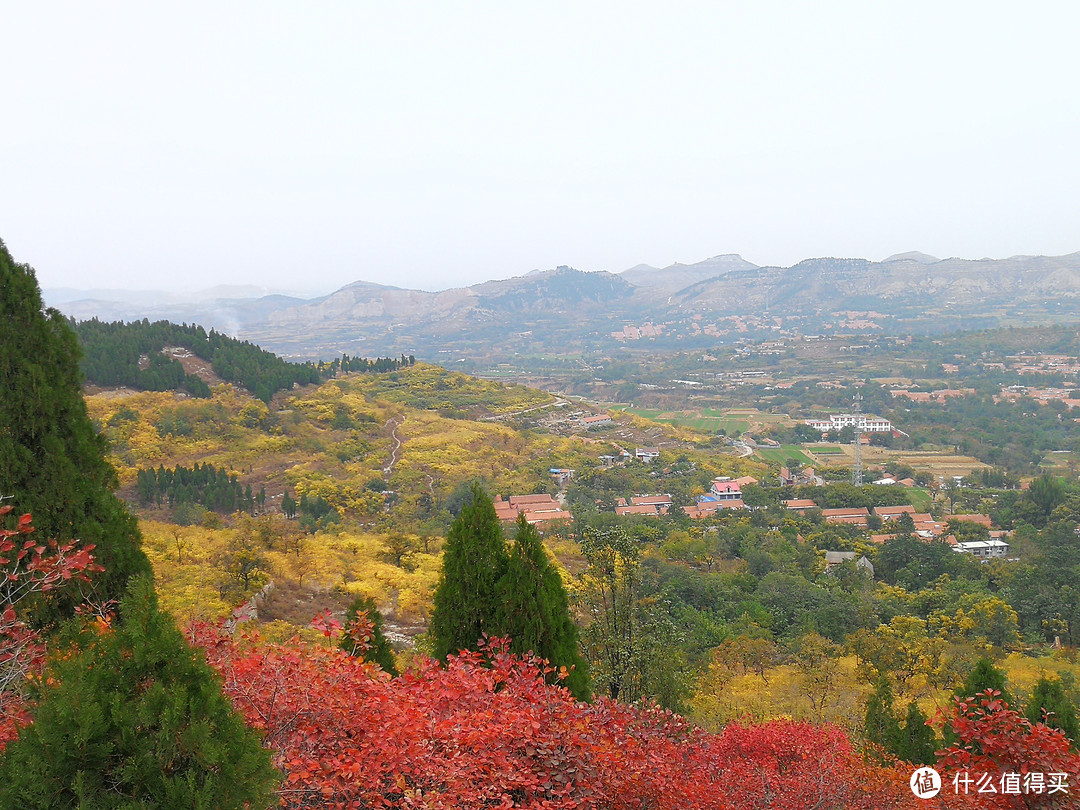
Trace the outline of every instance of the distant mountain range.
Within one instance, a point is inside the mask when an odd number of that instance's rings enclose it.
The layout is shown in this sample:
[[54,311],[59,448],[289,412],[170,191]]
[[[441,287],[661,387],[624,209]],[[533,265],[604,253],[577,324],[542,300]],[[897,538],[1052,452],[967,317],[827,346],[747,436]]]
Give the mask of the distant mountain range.
[[958,329],[1080,319],[1080,252],[1058,257],[1018,256],[1005,259],[940,259],[912,251],[875,262],[863,259],[814,258],[789,267],[759,267],[733,254],[661,268],[641,264],[622,273],[584,272],[566,267],[437,292],[398,288],[358,281],[325,296],[308,299],[241,288],[225,288],[189,295],[97,291],[80,297],[76,290],[44,291],[47,302],[76,319],[136,320],[144,318],[201,323],[291,357],[325,358],[343,351],[370,356],[406,353],[437,360],[452,356],[587,355],[629,345],[691,348],[774,331],[810,333],[845,331],[931,333]]

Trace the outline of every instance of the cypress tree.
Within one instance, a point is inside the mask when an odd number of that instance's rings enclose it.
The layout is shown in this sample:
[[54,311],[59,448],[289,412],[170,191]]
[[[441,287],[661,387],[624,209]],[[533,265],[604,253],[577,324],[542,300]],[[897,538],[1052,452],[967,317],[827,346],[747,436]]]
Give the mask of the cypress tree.
[[471,502],[463,508],[450,527],[444,552],[442,574],[434,595],[434,608],[430,629],[435,656],[443,660],[450,654],[465,649],[476,650],[483,634],[498,635],[497,618],[501,600],[500,580],[506,571],[508,556],[499,521],[491,499],[477,482],[470,488]]
[[0,808],[132,808],[136,807],[263,808],[270,806],[279,775],[271,766],[269,753],[222,695],[216,674],[187,643],[169,616],[158,608],[149,576],[133,579],[120,606],[120,618],[113,627],[101,628],[77,618],[59,638],[62,653],[51,660],[33,712],[33,720],[4,751],[0,761]]
[[926,724],[928,718],[920,709],[916,701],[912,700],[908,706],[904,727],[900,734],[899,746],[896,752],[900,759],[916,765],[929,765],[936,761],[936,751],[938,747],[938,741],[933,729]]
[[369,648],[361,654],[364,660],[376,663],[386,672],[395,678],[399,675],[390,643],[382,630],[384,619],[373,598],[357,596],[346,610],[344,626],[345,631],[339,646],[352,655],[355,642],[348,634],[348,629],[360,612],[365,612],[372,624],[372,631]]
[[[0,379],[5,387],[0,402],[0,495],[9,496],[19,512],[32,512],[39,537],[68,540],[77,538],[95,545],[94,557],[106,570],[95,577],[94,588],[99,599],[119,598],[129,577],[150,572],[150,565],[142,551],[136,521],[111,491],[117,486],[116,472],[106,460],[104,438],[93,429],[82,396],[78,365],[80,353],[74,333],[58,311],[44,308],[33,269],[16,263],[0,241]],[[75,603],[70,596],[59,608],[70,613]]]
[[[954,691],[954,697],[973,702],[976,707],[982,698],[977,697],[989,689],[995,690],[1000,693],[999,699],[1011,706],[1013,702],[1011,697],[1006,689],[1005,673],[996,667],[990,659],[983,657],[978,660],[963,684]],[[946,722],[943,728],[944,743],[947,747],[956,743],[957,736],[952,727],[951,723]]]
[[875,690],[868,699],[864,723],[865,734],[867,741],[879,746],[887,753],[897,757],[901,734],[899,724],[894,713],[892,692],[887,679],[881,676],[876,683]]
[[961,698],[972,698],[990,689],[1000,692],[1000,699],[1006,703],[1012,704],[1012,699],[1006,688],[1005,673],[996,667],[990,659],[984,657],[979,659],[974,667],[967,677],[964,684],[955,691],[955,696]]
[[499,584],[504,598],[498,614],[498,634],[511,637],[511,651],[520,654],[531,652],[549,662],[557,671],[552,676],[557,676],[560,667],[566,667],[567,675],[561,682],[579,699],[588,699],[589,685],[586,664],[580,653],[577,628],[571,620],[567,595],[558,571],[550,562],[539,535],[523,516],[519,516],[516,536],[509,559],[507,570]]
[[1080,732],[1075,707],[1066,694],[1060,679],[1049,680],[1045,675],[1039,679],[1034,688],[1025,713],[1026,717],[1033,723],[1043,722],[1047,725],[1061,730],[1072,741],[1074,749],[1080,741]]

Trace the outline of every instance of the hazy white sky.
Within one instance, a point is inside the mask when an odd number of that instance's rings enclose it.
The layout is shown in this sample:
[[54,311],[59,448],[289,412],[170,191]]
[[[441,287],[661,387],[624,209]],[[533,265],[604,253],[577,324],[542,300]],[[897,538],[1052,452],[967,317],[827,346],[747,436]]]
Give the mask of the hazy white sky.
[[758,264],[789,264],[812,255],[878,258],[913,248],[940,256],[980,257],[1080,251],[1080,6],[1071,2],[662,2],[314,2],[34,2],[0,7],[0,235],[17,259],[35,265],[43,287],[193,288],[228,282],[325,291],[355,280],[438,289],[560,265],[620,271],[640,262],[661,266],[733,251]]

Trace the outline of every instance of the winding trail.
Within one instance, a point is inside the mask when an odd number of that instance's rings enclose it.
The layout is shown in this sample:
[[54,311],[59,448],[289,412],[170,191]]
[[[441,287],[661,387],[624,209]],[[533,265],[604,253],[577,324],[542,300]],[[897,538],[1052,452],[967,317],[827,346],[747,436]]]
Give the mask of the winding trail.
[[403,415],[389,419],[386,425],[391,427],[392,448],[391,453],[386,465],[383,468],[384,479],[388,482],[394,467],[400,459],[400,450],[402,446],[402,441],[398,433],[398,429],[404,420]]

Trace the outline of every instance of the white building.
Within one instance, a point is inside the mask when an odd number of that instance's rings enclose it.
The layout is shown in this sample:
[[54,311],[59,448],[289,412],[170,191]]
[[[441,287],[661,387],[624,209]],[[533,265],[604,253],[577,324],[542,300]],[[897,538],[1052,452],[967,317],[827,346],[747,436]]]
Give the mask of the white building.
[[958,542],[953,548],[954,552],[970,554],[980,559],[1005,558],[1008,554],[1010,548],[1009,544],[1001,540],[992,539],[984,541],[978,541]]
[[860,414],[831,414],[827,420],[805,420],[806,424],[824,433],[836,431],[849,426],[853,427],[861,433],[891,433],[893,430],[892,421],[871,415],[858,413]]

